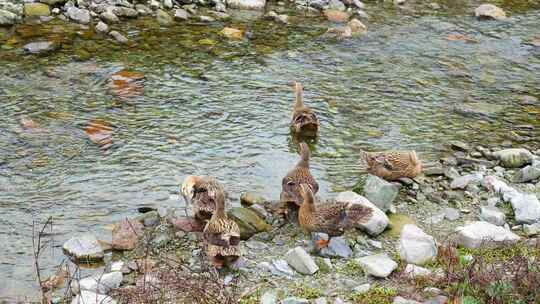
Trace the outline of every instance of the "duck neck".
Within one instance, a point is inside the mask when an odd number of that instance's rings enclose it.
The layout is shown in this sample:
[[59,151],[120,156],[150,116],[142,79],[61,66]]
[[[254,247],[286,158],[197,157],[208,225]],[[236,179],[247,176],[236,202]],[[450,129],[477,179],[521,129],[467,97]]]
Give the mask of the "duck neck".
[[218,195],[217,193],[215,199],[216,209],[213,215],[212,214],[212,219],[226,218],[225,209],[225,203],[223,194],[219,193]]
[[297,164],[298,167],[309,168],[309,164],[310,154],[309,148],[306,144],[302,144],[301,146],[300,153],[300,159],[298,163]]
[[301,84],[299,83],[295,83],[294,89],[295,91],[295,109],[299,109],[303,107],[304,107],[303,94],[303,89]]
[[308,193],[305,197],[304,195],[304,200],[300,208],[302,210],[300,210],[303,214],[308,216],[312,216],[315,211],[315,208],[313,195],[312,193]]

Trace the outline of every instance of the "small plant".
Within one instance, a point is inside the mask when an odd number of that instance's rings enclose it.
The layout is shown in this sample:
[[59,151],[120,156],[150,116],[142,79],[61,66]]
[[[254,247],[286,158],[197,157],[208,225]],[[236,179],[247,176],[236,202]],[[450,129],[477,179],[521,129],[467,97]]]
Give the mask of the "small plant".
[[350,299],[353,303],[360,304],[391,304],[394,297],[398,294],[396,289],[387,287],[374,287],[365,293],[359,294],[358,293],[351,295]]
[[315,299],[323,296],[323,294],[321,290],[305,285],[299,285],[294,288],[293,293],[295,296],[306,299]]
[[358,276],[359,274],[363,274],[363,270],[362,268],[358,262],[354,260],[348,260],[343,267],[338,270],[338,272],[349,276]]

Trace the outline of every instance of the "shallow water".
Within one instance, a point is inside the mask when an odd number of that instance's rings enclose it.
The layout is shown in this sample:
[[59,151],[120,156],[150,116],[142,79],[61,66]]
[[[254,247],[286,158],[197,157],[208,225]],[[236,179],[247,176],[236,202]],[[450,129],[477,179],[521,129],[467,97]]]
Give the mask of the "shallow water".
[[[224,24],[203,25],[193,24],[161,29],[150,19],[134,20],[121,28],[135,44],[128,46],[118,46],[86,30],[56,22],[36,27],[19,26],[16,31],[0,30],[0,100],[3,114],[0,123],[0,240],[3,245],[0,254],[0,299],[12,299],[35,295],[31,253],[32,221],[43,222],[49,215],[55,219],[51,238],[54,245],[43,254],[42,265],[56,265],[62,260],[61,245],[69,236],[90,231],[99,235],[110,235],[104,227],[126,216],[135,216],[140,205],[177,206],[183,204],[178,198],[179,183],[187,174],[213,174],[221,181],[236,200],[242,191],[257,191],[270,198],[278,199],[281,178],[296,161],[296,145],[289,135],[288,124],[292,103],[292,81],[304,83],[307,103],[317,110],[322,122],[321,138],[312,145],[312,169],[320,184],[323,197],[350,188],[359,177],[358,155],[361,150],[416,149],[426,161],[437,160],[446,141],[454,139],[491,146],[507,141],[538,149],[540,105],[522,105],[523,95],[540,96],[540,48],[528,43],[540,34],[540,9],[537,4],[516,5],[511,1],[499,1],[512,17],[508,22],[480,22],[470,16],[474,5],[447,1],[448,9],[439,12],[413,4],[400,10],[380,4],[367,5],[371,17],[368,35],[347,40],[328,39],[321,36],[327,25],[322,20],[294,16],[289,28],[263,21],[233,21],[225,23],[250,30],[253,37],[242,42],[230,42],[216,35]],[[142,96],[119,98],[109,87],[109,77],[123,69],[145,73]],[[113,125],[113,146],[105,152],[89,140],[83,129],[95,118]],[[23,56],[20,50],[23,44],[45,38],[62,43],[62,48],[48,56]],[[20,124],[21,117],[31,117],[40,127],[25,131]],[[466,35],[470,41],[450,41],[446,36],[457,33]]]

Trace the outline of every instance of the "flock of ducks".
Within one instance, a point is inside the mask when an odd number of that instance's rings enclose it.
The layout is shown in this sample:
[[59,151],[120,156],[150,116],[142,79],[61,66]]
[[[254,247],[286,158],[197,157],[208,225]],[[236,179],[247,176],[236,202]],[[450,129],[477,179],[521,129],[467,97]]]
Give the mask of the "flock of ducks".
[[[300,142],[299,147],[300,159],[282,180],[282,188],[280,196],[281,207],[280,211],[285,217],[289,217],[288,210],[292,207],[298,210],[298,223],[305,232],[323,232],[331,236],[338,236],[350,229],[358,228],[370,219],[374,210],[362,205],[336,201],[330,202],[316,202],[315,194],[319,191],[319,185],[310,171],[310,150],[306,142]],[[240,249],[240,228],[233,220],[229,219],[225,211],[226,207],[225,189],[213,176],[196,176],[190,175],[184,181],[180,189],[187,205],[191,205],[192,213],[195,220],[204,225],[203,234],[203,240],[206,253],[211,263],[217,268],[231,265],[241,256]],[[422,164],[414,151],[388,151],[384,152],[362,152],[362,158],[366,165],[369,173],[390,181],[394,181],[404,177],[413,178],[422,172]],[[300,83],[294,82],[295,100],[290,125],[291,132],[302,137],[315,137],[319,135],[320,125],[318,117],[312,109],[304,104],[303,89]],[[326,246],[328,241],[318,241],[317,246],[322,247]]]

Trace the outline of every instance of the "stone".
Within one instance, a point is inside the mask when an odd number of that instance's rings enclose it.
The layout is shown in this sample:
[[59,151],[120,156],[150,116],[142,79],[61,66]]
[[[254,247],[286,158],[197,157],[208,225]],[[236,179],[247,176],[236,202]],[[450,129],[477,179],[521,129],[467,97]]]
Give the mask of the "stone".
[[152,14],[152,10],[148,7],[146,5],[140,4],[136,4],[135,7],[136,12],[140,15],[144,16]]
[[480,219],[489,223],[493,224],[497,226],[504,226],[506,218],[504,213],[496,207],[486,206],[482,206],[481,208]]
[[456,168],[452,167],[450,167],[444,170],[444,175],[448,178],[454,180],[460,177],[460,175]]
[[373,239],[369,239],[368,241],[367,239],[367,243],[371,246],[377,249],[381,249],[383,248],[382,243],[383,242],[372,240]]
[[118,271],[122,271],[127,265],[122,261],[116,261],[111,264],[110,271],[113,272]]
[[85,24],[86,24],[90,23],[91,19],[90,13],[88,10],[84,9],[80,9],[76,7],[73,6],[68,8],[66,13],[69,19],[70,19],[78,23]]
[[83,290],[80,294],[73,298],[73,299],[70,304],[116,304],[117,302],[109,296],[105,295],[98,294],[90,291]]
[[365,4],[359,0],[354,0],[352,1],[355,6],[359,9],[363,9],[365,8]]
[[78,261],[90,261],[90,262],[102,260],[104,256],[104,252],[102,248],[99,244],[97,239],[92,235],[87,234],[79,237],[74,237],[70,239],[63,244],[63,248],[64,252],[72,257]]
[[88,291],[100,294],[108,294],[110,291],[119,287],[121,283],[123,278],[123,274],[118,271],[108,273],[96,275],[84,278],[78,281],[73,281],[71,285],[72,289],[75,293],[79,293],[81,291]]
[[478,173],[470,174],[466,175],[455,178],[451,183],[450,186],[451,189],[465,189],[469,184],[478,183],[482,181],[484,176],[483,177],[483,173],[477,172]]
[[427,176],[432,176],[443,175],[445,171],[444,170],[441,164],[437,163],[433,165],[425,168],[423,168],[422,172]]
[[483,4],[481,5],[475,9],[475,17],[482,19],[482,18],[486,19],[504,20],[507,18],[506,14],[503,9],[500,8],[492,4]]
[[101,12],[100,17],[101,19],[109,23],[114,23],[119,22],[119,18],[111,11],[106,11],[102,13]]
[[378,207],[383,211],[387,211],[393,202],[396,198],[399,192],[399,187],[389,182],[374,175],[369,174],[367,178],[363,190],[363,194],[370,202],[374,204]]
[[513,178],[513,182],[518,183],[523,183],[532,181],[537,179],[540,178],[540,161],[534,161],[532,164],[525,167],[521,169],[515,174]]
[[362,34],[367,32],[367,28],[362,22],[355,18],[348,22],[348,26],[351,28],[352,34]]
[[426,268],[412,264],[408,264],[405,268],[404,272],[406,276],[412,279],[419,277],[423,277],[421,276],[427,277],[432,275],[432,271]]
[[163,7],[167,9],[172,9],[173,5],[173,4],[172,0],[163,0]]
[[274,291],[268,291],[263,294],[260,299],[260,304],[277,304],[278,302],[278,296],[277,291],[273,290]]
[[454,141],[450,141],[449,144],[450,146],[453,150],[466,152],[470,150],[470,146],[466,143],[461,141],[453,140]]
[[41,41],[39,42],[35,42],[29,43],[23,46],[23,50],[27,53],[32,54],[45,54],[50,52],[56,49],[56,45],[52,42],[48,41]]
[[168,26],[172,24],[173,23],[173,19],[168,13],[163,10],[159,9],[156,13],[156,19],[158,23],[162,26]]
[[43,3],[25,3],[24,6],[24,13],[26,17],[41,16],[49,16],[51,13],[48,5]]
[[[423,304],[419,302],[414,300],[409,300],[404,298],[400,296],[398,296],[394,298],[392,304]],[[397,0],[393,0],[395,1],[401,1]],[[401,0],[402,2],[403,1],[404,2],[403,0]]]
[[15,24],[18,21],[19,17],[18,15],[12,12],[6,10],[0,9],[0,26],[7,26]]
[[365,11],[361,10],[357,10],[356,15],[361,18],[363,19],[367,19],[365,20],[369,19],[369,16]]
[[283,300],[282,300],[281,304],[309,304],[309,300],[301,298],[293,297],[289,297]]
[[327,298],[320,297],[322,298],[318,298],[313,301],[314,304],[326,304],[328,303],[326,299]]
[[447,220],[452,221],[458,220],[460,217],[460,211],[454,208],[445,208],[443,212],[444,212],[444,216]]
[[513,243],[518,241],[520,237],[502,227],[498,226],[482,221],[476,221],[464,226],[457,227],[455,231],[456,233],[456,240],[458,244],[464,247],[473,249],[485,246],[496,247],[508,243]]
[[445,304],[449,303],[449,298],[443,295],[438,295],[423,302],[423,304]]
[[415,225],[407,224],[402,229],[399,242],[399,251],[400,257],[408,263],[419,265],[422,265],[434,259],[437,255],[437,246],[433,237],[427,234],[421,229]]
[[113,249],[120,250],[133,250],[136,246],[139,239],[143,234],[143,225],[139,221],[128,219],[127,218],[116,224],[112,232],[112,245]]
[[51,6],[53,5],[65,3],[68,0],[40,0],[39,2],[47,4]]
[[198,16],[198,19],[202,22],[212,22],[216,21],[216,19],[212,17],[203,15],[199,15],[201,16]]
[[265,15],[266,18],[274,21],[279,22],[283,24],[288,24],[288,16],[283,14],[277,14],[275,11],[271,11]]
[[329,242],[327,247],[321,248],[321,255],[325,257],[331,257],[348,258],[354,253],[347,243],[344,237],[332,237]]
[[344,3],[339,0],[330,0],[328,4],[328,9],[330,10],[345,11],[346,9],[346,7]]
[[397,267],[397,263],[390,258],[386,253],[379,254],[368,256],[356,259],[356,260],[360,265],[364,271],[366,273],[375,277],[381,278],[385,278],[389,276]]
[[500,160],[501,164],[506,168],[517,168],[531,163],[533,158],[533,154],[529,151],[525,149],[521,148],[512,148],[510,149],[506,149],[494,152],[493,155],[496,159]]
[[172,224],[175,229],[180,231],[189,232],[202,232],[204,228],[204,224],[203,224],[191,217],[181,217],[177,218],[171,219]]
[[180,9],[176,9],[175,12],[174,19],[178,21],[183,21],[188,20],[191,16],[186,10],[179,8]]
[[289,265],[298,272],[302,274],[308,275],[312,275],[319,270],[319,268],[312,257],[301,247],[296,247],[296,248],[289,250],[286,255],[286,259]]
[[364,197],[352,191],[342,192],[336,197],[336,201],[363,205],[363,206],[371,208],[373,211],[372,215],[368,222],[357,227],[365,231],[369,234],[373,236],[379,235],[381,233],[385,230],[389,223],[389,220],[386,214],[380,209]]
[[273,259],[271,267],[272,266],[271,270],[273,274],[290,276],[294,276],[294,272],[292,268],[289,265],[287,261],[282,259],[277,259],[279,260],[274,260]]
[[108,25],[101,21],[99,21],[95,28],[97,32],[102,33],[107,33],[109,29],[108,26]]
[[117,31],[113,31],[109,32],[109,35],[115,39],[118,42],[122,44],[127,44],[129,40],[123,35]]
[[229,39],[235,40],[239,40],[243,39],[244,31],[237,29],[228,27],[224,27],[219,33],[220,35],[225,37]]
[[264,9],[266,4],[266,0],[227,0],[226,3],[227,3],[227,7],[235,9],[252,10],[262,10]]
[[231,209],[228,213],[229,217],[237,223],[240,229],[241,233],[241,239],[246,240],[258,233],[271,230],[271,226],[262,219],[253,211],[246,208],[240,207],[236,207]]
[[119,17],[134,18],[138,17],[138,13],[139,14],[137,10],[130,7],[118,6],[117,6],[112,9],[112,13]]
[[342,23],[346,23],[349,19],[350,17],[348,13],[343,11],[326,9],[328,10],[324,10],[324,14],[327,19],[328,20],[332,22]]
[[354,288],[353,289],[353,293],[358,294],[362,294],[366,293],[370,290],[371,286],[371,284],[367,283],[360,285]]
[[[256,193],[252,192],[243,192],[240,197],[240,201],[243,206],[250,206],[255,205],[257,204],[262,205],[265,203],[266,199],[262,196]],[[227,27],[223,29],[227,29]]]
[[540,234],[540,223],[536,223],[532,224],[527,224],[523,225],[523,231],[525,234],[528,237]]

